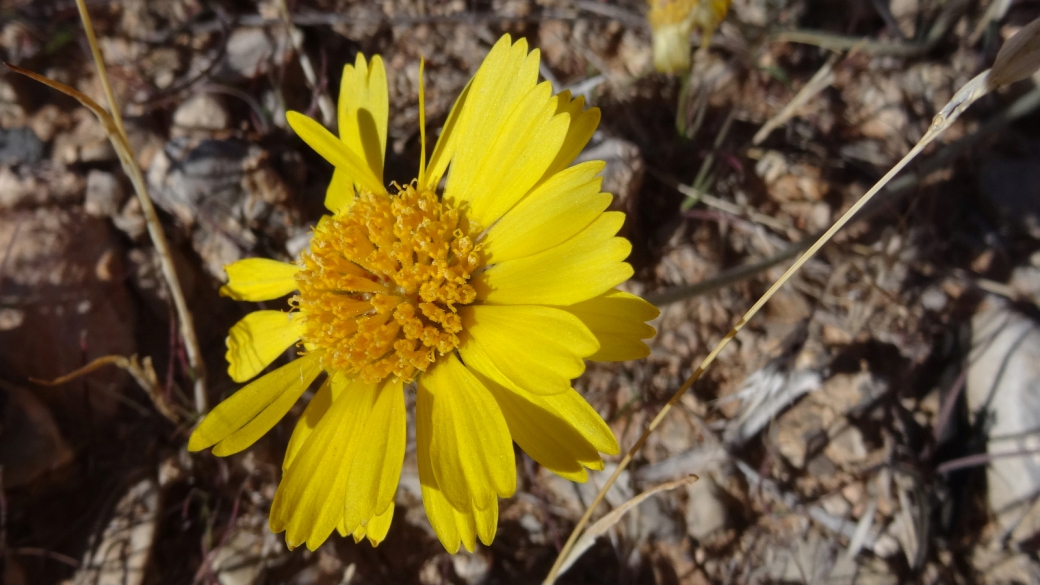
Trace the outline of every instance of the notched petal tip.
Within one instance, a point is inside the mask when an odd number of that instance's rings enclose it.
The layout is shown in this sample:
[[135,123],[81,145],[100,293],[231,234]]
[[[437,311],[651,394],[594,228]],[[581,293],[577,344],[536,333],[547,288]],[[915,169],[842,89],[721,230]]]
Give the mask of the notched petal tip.
[[227,350],[224,356],[228,362],[228,374],[236,383],[244,383],[259,374],[295,343],[299,341],[302,331],[300,319],[294,319],[298,314],[279,311],[264,310],[251,312],[230,328],[226,343]]

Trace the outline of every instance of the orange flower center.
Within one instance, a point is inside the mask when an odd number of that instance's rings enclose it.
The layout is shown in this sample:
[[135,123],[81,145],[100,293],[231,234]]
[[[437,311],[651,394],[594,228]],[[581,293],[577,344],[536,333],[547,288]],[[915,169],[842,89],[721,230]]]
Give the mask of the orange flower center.
[[357,375],[368,382],[378,382],[391,374],[408,382],[442,356],[458,347],[462,324],[457,309],[475,301],[476,292],[468,282],[472,273],[484,264],[477,237],[481,230],[466,220],[457,209],[441,202],[432,190],[417,190],[410,184],[393,195],[361,192],[350,207],[320,220],[308,250],[301,255],[302,270],[295,276],[300,292],[290,301],[304,317],[303,345],[311,350],[325,350],[325,367]]

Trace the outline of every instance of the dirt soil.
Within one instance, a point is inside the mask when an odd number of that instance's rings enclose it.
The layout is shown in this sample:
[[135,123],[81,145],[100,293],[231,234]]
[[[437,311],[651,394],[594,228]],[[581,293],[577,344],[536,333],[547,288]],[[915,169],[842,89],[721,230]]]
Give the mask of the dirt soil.
[[[602,108],[602,125],[583,157],[606,159],[605,185],[624,212],[636,275],[625,287],[662,307],[648,359],[590,366],[574,385],[607,420],[626,449],[705,355],[802,250],[910,149],[954,92],[991,63],[1004,40],[1040,13],[1033,0],[738,0],[687,76],[654,73],[650,31],[641,0],[301,0],[289,3],[290,28],[273,1],[88,2],[131,142],[161,216],[202,345],[211,404],[235,392],[224,357],[227,328],[258,305],[219,297],[225,263],[252,256],[289,260],[303,248],[318,217],[332,169],[286,127],[287,109],[316,116],[338,97],[339,71],[359,53],[384,55],[391,92],[387,179],[407,180],[418,172],[418,62],[425,57],[426,121],[438,130],[457,95],[501,33],[521,37],[542,51],[542,77]],[[682,400],[626,471],[597,516],[655,485],[697,473],[701,480],[653,496],[623,518],[562,576],[560,583],[1040,583],[1040,515],[1033,505],[1040,490],[1040,331],[1040,121],[1036,83],[1027,79],[981,99],[775,297]],[[452,556],[439,545],[422,510],[411,444],[388,538],[378,547],[334,536],[316,552],[289,549],[266,525],[289,432],[306,402],[248,451],[225,459],[185,450],[194,408],[187,359],[139,203],[99,122],[77,102],[22,76],[0,72],[0,552],[2,583],[295,585],[363,583],[539,583],[612,465],[581,486],[553,476],[517,450],[518,493],[502,503],[498,535],[491,546]],[[69,0],[1,0],[0,58],[105,100],[74,2]],[[107,355],[148,357],[162,392],[151,398],[125,371],[109,366],[60,386],[40,385]],[[824,67],[834,68],[821,90],[763,137],[756,134]],[[155,407],[153,398],[184,414],[175,425]]]

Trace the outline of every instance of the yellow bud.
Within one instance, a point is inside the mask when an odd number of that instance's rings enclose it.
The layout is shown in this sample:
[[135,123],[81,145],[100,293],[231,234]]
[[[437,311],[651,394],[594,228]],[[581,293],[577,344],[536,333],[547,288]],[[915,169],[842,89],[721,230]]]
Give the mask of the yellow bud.
[[707,47],[713,34],[727,13],[731,0],[648,0],[650,7],[648,19],[652,31],[655,69],[666,74],[680,74],[690,67],[690,48],[689,35],[695,27],[701,31],[702,39],[702,47]]

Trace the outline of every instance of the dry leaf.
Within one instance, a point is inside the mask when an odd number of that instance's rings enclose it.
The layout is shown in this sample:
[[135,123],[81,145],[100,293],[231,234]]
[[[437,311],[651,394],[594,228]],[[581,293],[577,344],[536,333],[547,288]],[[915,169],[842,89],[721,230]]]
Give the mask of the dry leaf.
[[991,71],[990,82],[995,87],[1006,85],[1027,78],[1040,69],[1040,17],[1021,29],[1006,42],[998,53]]

